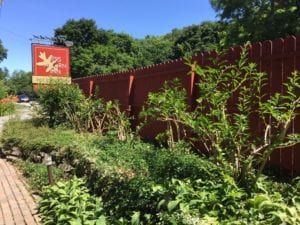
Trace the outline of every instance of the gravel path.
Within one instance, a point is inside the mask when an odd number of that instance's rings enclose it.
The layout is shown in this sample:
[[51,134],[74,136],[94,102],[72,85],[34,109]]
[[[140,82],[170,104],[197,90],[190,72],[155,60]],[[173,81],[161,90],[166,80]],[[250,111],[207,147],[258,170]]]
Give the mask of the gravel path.
[[3,127],[6,122],[10,119],[15,118],[20,118],[20,120],[24,120],[32,118],[32,107],[30,103],[17,103],[18,107],[17,105],[18,110],[17,115],[13,115],[0,117],[0,133],[3,129]]

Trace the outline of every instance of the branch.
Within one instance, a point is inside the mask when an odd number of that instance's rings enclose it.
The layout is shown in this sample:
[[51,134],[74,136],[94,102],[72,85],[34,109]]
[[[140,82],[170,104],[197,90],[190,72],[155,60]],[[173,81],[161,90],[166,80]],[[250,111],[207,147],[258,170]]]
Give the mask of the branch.
[[270,135],[270,131],[271,127],[270,125],[267,125],[264,136],[264,145],[263,145],[258,148],[254,150],[252,154],[256,154],[258,153],[270,145],[270,141],[268,139],[268,135]]

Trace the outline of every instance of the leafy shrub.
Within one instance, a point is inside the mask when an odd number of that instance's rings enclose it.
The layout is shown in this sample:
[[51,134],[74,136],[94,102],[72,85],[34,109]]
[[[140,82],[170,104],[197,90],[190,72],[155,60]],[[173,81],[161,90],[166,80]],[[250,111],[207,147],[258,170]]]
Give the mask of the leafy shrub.
[[75,178],[66,182],[59,182],[53,186],[47,188],[43,191],[41,200],[39,203],[39,211],[41,215],[42,220],[44,225],[71,225],[76,224],[105,225],[106,221],[105,217],[103,214],[103,208],[102,204],[101,199],[90,195],[82,180]]
[[[299,93],[300,89],[300,77],[298,72],[293,72],[284,85],[286,90],[285,94],[277,93],[266,100],[261,90],[267,83],[265,74],[257,71],[255,64],[248,61],[247,48],[244,48],[239,59],[231,64],[224,60],[224,53],[211,60],[211,66],[202,67],[196,64],[190,64],[199,81],[196,85],[200,94],[197,100],[197,105],[194,111],[190,112],[186,106],[185,91],[177,85],[165,84],[163,90],[159,93],[149,93],[148,106],[141,114],[159,120],[168,122],[168,139],[174,140],[174,133],[180,134],[180,129],[183,134],[185,129],[190,130],[194,136],[190,141],[191,142],[195,139],[203,144],[204,150],[210,154],[215,163],[231,173],[241,185],[248,186],[250,179],[254,184],[261,174],[269,157],[275,149],[292,146],[300,142],[300,134],[288,134],[289,129],[300,107]],[[263,123],[264,135],[260,137],[252,131],[250,120],[255,115]],[[229,112],[234,109],[234,113]]]
[[194,177],[218,177],[218,172],[217,167],[193,154],[189,154],[183,151],[171,151],[164,149],[156,149],[153,145],[145,143],[139,140],[133,139],[125,141],[121,141],[112,136],[108,135],[100,137],[94,134],[75,133],[75,131],[65,130],[61,128],[52,129],[45,127],[35,127],[32,121],[10,121],[4,127],[2,139],[4,149],[9,149],[13,146],[19,147],[22,152],[23,158],[35,161],[37,157],[43,152],[52,153],[53,157],[57,164],[66,163],[73,168],[73,173],[81,177],[86,177],[88,185],[91,191],[102,196],[105,201],[105,208],[111,210],[115,215],[130,217],[130,212],[137,211],[141,208],[149,212],[156,212],[156,197],[143,191],[153,184],[166,182],[173,177],[179,178]]
[[15,104],[11,101],[7,100],[9,99],[3,99],[6,98],[8,95],[8,87],[5,85],[3,80],[0,80],[0,116],[4,116],[13,114],[14,113],[16,109]]
[[41,112],[42,116],[46,116],[49,120],[49,126],[52,127],[60,125],[65,125],[74,129],[79,132],[85,132],[90,131],[98,133],[102,135],[106,132],[109,131],[115,132],[117,136],[121,141],[131,137],[131,132],[129,119],[124,112],[121,111],[118,102],[113,102],[111,101],[105,102],[100,99],[86,98],[77,85],[67,85],[59,83],[53,83],[42,89],[39,94],[40,98]]
[[39,102],[41,106],[41,114],[45,116],[49,121],[49,126],[52,127],[67,122],[67,115],[64,109],[65,105],[69,107],[73,111],[75,112],[79,110],[80,105],[84,100],[84,96],[80,89],[75,85],[68,85],[61,83],[52,83],[44,87],[39,89]]
[[[287,224],[294,225],[299,224],[300,213],[299,209],[300,203],[299,199],[296,195],[290,204],[285,201],[283,196],[273,188],[271,192],[257,193],[253,192],[250,196],[242,189],[235,184],[234,179],[225,175],[223,179],[218,181],[214,180],[196,180],[192,181],[188,179],[184,180],[178,180],[174,179],[166,186],[156,186],[153,190],[160,192],[163,197],[157,206],[160,208],[159,216],[161,224],[237,224],[241,225],[252,224]],[[260,186],[264,187],[264,182],[260,182]]]
[[[248,61],[247,48],[244,48],[239,59],[233,64],[228,64],[218,57],[213,63],[213,67],[202,67],[194,65],[195,71],[199,79],[198,87],[201,94],[197,100],[198,104],[193,116],[186,122],[197,135],[198,138],[212,155],[216,163],[229,167],[234,175],[235,179],[246,186],[249,184],[246,180],[250,178],[253,172],[255,172],[255,181],[260,176],[270,155],[275,149],[294,145],[300,141],[299,135],[289,135],[287,132],[300,106],[300,99],[297,95],[300,87],[300,75],[296,72],[292,73],[285,85],[287,91],[284,95],[278,93],[266,100],[263,99],[262,88],[268,83],[264,73],[258,72],[255,64]],[[260,137],[256,135],[251,131],[250,122],[251,115],[256,115],[264,125],[264,136]],[[229,108],[236,107],[236,113],[230,113]],[[232,103],[233,98],[237,98],[237,103]],[[258,168],[256,173],[253,168]]]
[[167,142],[169,147],[174,148],[177,140],[177,142],[185,138],[186,134],[185,128],[181,122],[181,120],[184,116],[188,110],[187,97],[186,90],[182,88],[178,78],[170,82],[165,82],[163,86],[162,91],[157,93],[149,93],[146,108],[145,106],[139,116],[146,120],[142,123],[146,124],[155,121],[159,121],[167,124],[167,130],[163,133],[158,135],[157,137],[160,141]]
[[262,225],[263,224],[286,224],[295,225],[300,223],[300,201],[299,197],[294,197],[291,205],[290,206],[285,203],[281,194],[277,192],[273,194],[260,194],[255,196],[249,200],[249,217],[248,219],[251,224],[255,224],[256,221],[260,221]]
[[35,162],[40,162],[37,158],[41,152],[51,153],[53,151],[58,151],[61,149],[74,146],[74,136],[76,136],[76,143],[79,144],[82,142],[88,142],[90,135],[77,135],[75,131],[69,130],[65,130],[60,128],[53,130],[45,126],[37,127],[33,126],[33,121],[29,120],[20,122],[21,121],[11,120],[4,125],[4,129],[2,133],[1,139],[3,144],[3,148],[8,151],[11,150],[12,146],[20,147],[22,150],[22,157],[25,159],[29,159]]
[[210,177],[212,179],[221,179],[222,175],[222,171],[214,164],[207,159],[199,157],[197,155],[185,152],[176,151],[165,149],[161,149],[154,152],[148,153],[147,159],[149,167],[149,172],[152,178],[160,183],[166,181],[168,181],[173,178],[180,179],[190,178],[191,179],[197,179]]
[[[299,202],[298,198],[300,189],[299,179],[295,179],[291,184],[275,182],[268,178],[261,177],[254,188],[249,191],[239,187],[228,171],[206,159],[187,152],[171,149],[156,148],[152,145],[135,139],[121,141],[112,135],[98,136],[94,134],[78,133],[60,128],[52,129],[45,127],[35,127],[32,121],[12,121],[5,125],[2,137],[4,148],[18,146],[21,150],[24,158],[34,159],[42,152],[52,153],[54,159],[57,164],[66,163],[73,168],[73,173],[86,179],[89,190],[94,194],[101,197],[103,201],[102,210],[106,216],[106,222],[112,224],[235,224],[240,225],[253,224],[280,224],[284,222],[289,225],[297,224]],[[261,203],[255,204],[262,199]],[[65,190],[65,186],[60,187]],[[268,208],[271,203],[272,207]]]

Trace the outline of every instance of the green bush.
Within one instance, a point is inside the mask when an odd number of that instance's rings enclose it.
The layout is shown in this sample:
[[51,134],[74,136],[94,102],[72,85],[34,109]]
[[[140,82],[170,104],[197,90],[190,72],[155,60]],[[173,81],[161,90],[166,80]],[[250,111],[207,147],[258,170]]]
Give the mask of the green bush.
[[183,124],[181,121],[182,117],[184,117],[189,108],[187,101],[187,95],[186,91],[182,86],[179,80],[176,79],[170,82],[165,82],[163,86],[162,91],[157,93],[149,93],[147,103],[140,114],[140,118],[141,117],[145,119],[144,124],[155,121],[159,121],[165,123],[167,127],[166,131],[160,134],[155,138],[160,141],[167,142],[169,147],[174,148],[177,140],[177,142],[185,138],[186,134]]
[[47,120],[50,127],[56,127],[60,125],[64,125],[77,131],[78,132],[85,132],[90,131],[102,135],[106,132],[110,131],[115,133],[120,140],[125,140],[131,137],[131,131],[129,119],[125,113],[121,111],[118,102],[114,102],[110,101],[106,102],[100,99],[86,98],[77,85],[69,85],[58,83],[53,83],[40,90],[39,94],[40,110],[39,114]]
[[41,108],[41,113],[48,121],[50,127],[52,127],[67,122],[67,115],[65,111],[65,106],[69,106],[74,112],[79,111],[80,104],[83,102],[85,97],[79,87],[75,85],[69,85],[62,83],[57,83],[53,82],[45,87],[39,89],[39,101]]
[[[35,161],[36,157],[42,152],[49,153],[53,151],[58,151],[63,148],[72,147],[77,144],[79,146],[81,142],[88,143],[90,136],[88,135],[77,135],[75,131],[67,130],[60,128],[53,130],[45,126],[37,127],[34,126],[33,121],[24,121],[20,122],[15,120],[11,120],[4,125],[4,129],[1,137],[4,149],[10,150],[12,146],[19,146],[22,150],[22,157],[25,159],[29,159]],[[74,135],[76,138],[76,144],[74,141]]]
[[[284,85],[286,93],[276,93],[268,98],[262,90],[267,84],[266,74],[258,71],[256,64],[249,61],[247,46],[242,49],[240,58],[233,63],[226,62],[226,53],[222,53],[212,59],[209,66],[200,66],[196,63],[190,63],[193,72],[197,77],[196,89],[200,94],[196,100],[197,104],[192,112],[187,106],[186,92],[178,81],[166,82],[159,93],[149,93],[147,104],[141,115],[152,120],[157,120],[166,123],[167,127],[166,135],[170,147],[174,147],[174,141],[185,139],[181,134],[187,130],[193,135],[188,142],[192,143],[196,140],[201,143],[205,151],[209,153],[215,164],[230,172],[241,186],[248,187],[254,184],[262,173],[268,160],[274,150],[295,145],[300,142],[300,134],[290,134],[289,131],[300,107],[299,93],[300,89],[300,72],[293,72],[287,79]],[[264,134],[259,136],[253,129],[253,124],[251,120],[255,115],[258,121],[261,121]]]
[[13,114],[15,112],[16,108],[14,103],[0,103],[0,116],[4,116]]
[[192,180],[178,180],[174,179],[166,186],[156,186],[154,190],[160,193],[163,197],[157,206],[160,208],[159,219],[161,224],[234,224],[239,225],[270,224],[275,225],[286,224],[295,225],[300,223],[300,199],[294,196],[293,200],[289,205],[282,195],[273,188],[271,192],[267,192],[263,180],[259,180],[260,189],[248,195],[245,191],[237,186],[232,177],[224,176],[223,180]]
[[3,149],[9,149],[13,146],[19,147],[22,151],[23,158],[35,161],[42,152],[52,153],[54,160],[58,163],[68,163],[73,169],[73,173],[81,177],[86,177],[88,185],[91,191],[102,196],[105,201],[105,207],[112,210],[121,217],[125,215],[129,217],[131,212],[144,207],[146,211],[153,212],[157,206],[152,197],[149,198],[145,197],[140,198],[143,192],[144,187],[150,186],[156,182],[163,183],[175,177],[177,178],[218,176],[217,167],[207,161],[201,159],[196,155],[162,149],[156,149],[153,145],[145,143],[139,140],[132,139],[125,141],[121,141],[110,135],[100,137],[94,134],[76,133],[75,131],[65,130],[61,128],[51,129],[44,127],[35,127],[32,121],[9,121],[4,128],[2,137]]
[[84,186],[84,182],[79,179],[75,178],[66,182],[59,182],[53,186],[49,187],[43,191],[41,200],[39,203],[39,212],[40,212],[43,224],[48,225],[79,225],[83,224],[98,225],[106,225],[106,220],[103,214],[103,208],[102,204],[101,199],[95,197],[89,194],[88,189]]
[[[51,153],[57,164],[66,163],[73,168],[72,173],[80,177],[84,177],[91,193],[101,196],[103,203],[103,210],[107,218],[107,223],[116,224],[239,224],[280,224],[285,222],[289,225],[296,225],[299,214],[299,202],[298,198],[300,191],[299,178],[290,184],[286,183],[278,183],[266,178],[258,180],[257,185],[250,192],[240,188],[230,174],[207,159],[189,153],[184,150],[180,150],[157,148],[140,140],[130,139],[126,141],[120,141],[113,135],[98,136],[94,134],[84,133],[78,133],[60,128],[52,129],[45,127],[36,127],[32,121],[11,121],[4,126],[2,140],[4,149],[16,146],[20,148],[24,158],[33,160],[43,152]],[[260,201],[262,205],[254,203]],[[268,208],[269,203],[272,207]]]

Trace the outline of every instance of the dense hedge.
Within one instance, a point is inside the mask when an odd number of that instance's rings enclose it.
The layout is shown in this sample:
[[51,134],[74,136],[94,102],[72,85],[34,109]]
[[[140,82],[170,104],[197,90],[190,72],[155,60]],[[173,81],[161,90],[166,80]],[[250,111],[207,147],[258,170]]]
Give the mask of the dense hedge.
[[[43,153],[51,153],[56,163],[62,165],[66,164],[72,167],[72,172],[80,177],[86,177],[90,190],[97,194],[102,196],[107,203],[107,207],[115,208],[116,203],[121,204],[118,210],[121,216],[125,210],[131,212],[139,209],[141,204],[148,205],[152,199],[142,199],[140,203],[131,200],[136,199],[144,187],[153,185],[157,182],[161,183],[165,183],[169,181],[173,178],[204,178],[214,176],[220,176],[217,171],[217,167],[207,161],[202,159],[195,155],[179,151],[175,152],[165,149],[158,149],[151,144],[145,143],[139,140],[120,141],[113,136],[108,135],[104,137],[100,137],[96,135],[87,133],[79,134],[74,131],[61,128],[54,129],[50,129],[46,126],[42,126],[34,125],[34,121],[10,121],[5,126],[2,137],[2,142],[4,151],[10,151],[13,147],[21,150],[23,159],[29,160],[37,163],[41,163]],[[151,205],[149,210],[154,210]]]
[[57,165],[62,168],[67,168],[67,172],[86,179],[89,189],[92,193],[102,197],[104,211],[108,223],[113,224],[283,224],[299,224],[300,206],[298,197],[300,192],[300,182],[295,181],[294,185],[278,183],[268,180],[260,180],[255,188],[250,193],[238,187],[235,182],[228,173],[206,159],[189,153],[185,149],[179,150],[170,150],[156,147],[137,139],[122,141],[109,134],[101,137],[94,134],[81,134],[61,128],[52,129],[42,126],[38,126],[32,121],[11,121],[5,125],[2,137],[3,148],[6,152],[14,148],[20,149],[23,158],[33,162],[40,163],[44,152],[51,153]]

